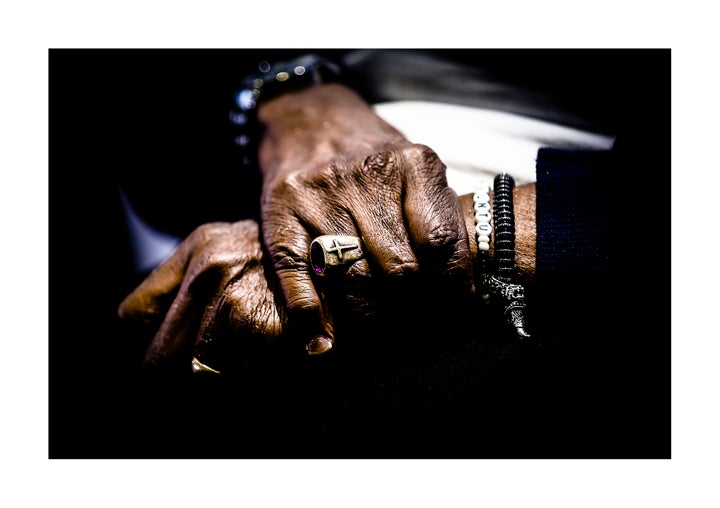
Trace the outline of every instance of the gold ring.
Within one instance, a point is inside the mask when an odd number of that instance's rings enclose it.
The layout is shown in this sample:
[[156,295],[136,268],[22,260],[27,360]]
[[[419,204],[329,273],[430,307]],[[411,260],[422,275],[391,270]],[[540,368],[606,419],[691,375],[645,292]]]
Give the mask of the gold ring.
[[310,249],[310,259],[314,273],[320,276],[324,276],[340,268],[346,268],[364,256],[360,238],[355,236],[339,235],[323,235],[317,237],[311,242]]
[[220,374],[220,371],[214,369],[206,365],[198,360],[197,357],[193,357],[191,365],[193,373],[197,373],[206,372],[216,374]]

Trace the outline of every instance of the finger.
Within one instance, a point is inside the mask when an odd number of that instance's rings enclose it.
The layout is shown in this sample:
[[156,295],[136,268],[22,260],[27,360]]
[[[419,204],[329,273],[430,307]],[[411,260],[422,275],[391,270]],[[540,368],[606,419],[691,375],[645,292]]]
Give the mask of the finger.
[[[305,228],[313,237],[309,250],[312,272],[316,275],[320,275],[324,278],[331,273],[338,276],[349,267],[349,261],[363,255],[359,231],[348,209],[340,203],[335,201],[339,195],[343,197],[348,193],[344,191],[337,191],[334,196],[315,192],[309,194],[310,198],[295,208],[296,217],[302,217]],[[342,247],[343,242],[349,242],[356,246],[348,250]],[[335,261],[328,265],[328,272],[324,271],[326,261]],[[340,246],[335,243],[339,242]]]
[[418,146],[414,150],[405,153],[417,170],[406,173],[406,192],[404,204],[404,213],[407,220],[408,231],[422,264],[438,274],[470,287],[472,272],[472,260],[470,255],[468,235],[464,217],[461,211],[457,194],[448,185],[444,165],[433,151],[426,147]]
[[132,319],[145,322],[155,321],[166,313],[183,279],[186,267],[192,251],[191,242],[186,240],[179,245],[166,261],[159,266],[136,288],[120,303],[117,314],[124,319]]
[[193,300],[188,289],[189,281],[185,281],[181,287],[179,292],[166,314],[165,318],[146,351],[144,365],[148,367],[184,368],[191,365],[191,347],[195,340],[199,327],[203,312],[199,306],[193,304]]
[[368,261],[364,259],[359,259],[350,266],[346,270],[331,277],[324,278],[320,283],[320,289],[325,297],[324,301],[334,320],[334,325],[336,330],[351,328],[361,322],[368,324],[370,320],[374,319],[379,298],[378,291],[383,290],[379,283],[380,279],[372,277]]
[[145,360],[147,366],[175,365],[186,366],[190,365],[193,347],[197,340],[201,328],[214,320],[214,314],[218,309],[228,283],[242,273],[246,264],[234,258],[227,259],[224,253],[218,256],[208,255],[199,256],[197,260],[191,261],[185,273],[183,282],[159,329],[147,350]]
[[[168,287],[168,282],[180,278],[181,282],[171,305],[164,311],[165,317],[146,351],[145,366],[177,365],[185,367],[190,365],[192,350],[205,309],[209,303],[211,308],[228,281],[244,268],[246,254],[250,250],[245,246],[245,237],[253,231],[246,228],[244,223],[208,223],[195,230],[179,247],[177,255],[158,270],[157,275],[148,279],[147,295],[160,294]],[[239,237],[243,242],[235,244],[231,241]]]
[[206,310],[198,332],[194,357],[203,365],[222,372],[249,359],[259,342],[277,342],[284,337],[287,326],[287,318],[277,306],[273,292],[268,286],[261,263],[240,272],[227,286],[221,297]]
[[[320,232],[328,238],[337,237],[341,244],[344,237],[358,241],[360,251],[343,251],[343,257],[350,259],[339,266],[329,267],[319,276],[320,268],[315,265],[312,249],[319,236],[314,237],[310,251],[311,269],[315,286],[326,312],[331,314],[336,329],[339,320],[351,315],[351,321],[369,317],[374,314],[377,288],[373,283],[371,269],[359,231],[350,215],[344,207],[327,207],[300,208],[298,215],[306,217],[308,226],[305,228]],[[325,246],[317,257],[323,259],[327,258],[325,241],[320,243]]]
[[372,260],[385,275],[398,276],[416,272],[418,268],[418,262],[413,249],[405,223],[402,201],[403,190],[399,167],[402,162],[394,152],[383,152],[367,159],[363,163],[363,172],[364,180],[353,196],[346,197],[347,206],[353,214],[361,237]]
[[334,342],[334,332],[329,313],[326,312],[313,282],[309,260],[310,235],[293,214],[284,212],[280,223],[272,213],[266,215],[263,225],[263,231],[266,245],[289,317],[292,334],[302,338],[309,354],[321,354],[330,350]]

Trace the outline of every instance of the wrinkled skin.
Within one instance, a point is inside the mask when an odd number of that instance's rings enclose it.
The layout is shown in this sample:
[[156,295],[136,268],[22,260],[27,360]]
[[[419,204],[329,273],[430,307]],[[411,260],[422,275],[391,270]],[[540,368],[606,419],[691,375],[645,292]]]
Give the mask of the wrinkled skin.
[[[249,344],[274,344],[299,350],[302,344],[289,321],[280,295],[276,293],[272,271],[268,270],[259,235],[259,226],[253,221],[247,220],[234,223],[219,222],[204,224],[191,233],[178,247],[171,256],[150,274],[118,307],[121,319],[143,323],[156,331],[147,349],[144,361],[146,367],[187,372],[193,357],[214,370],[233,371],[249,358],[237,357],[259,352]],[[421,301],[434,307],[435,288],[421,281],[409,291],[408,286],[381,287],[365,272],[366,260],[359,260],[341,275],[318,283],[319,296],[335,326],[337,317],[346,328],[356,332],[361,328],[371,331],[379,309],[401,321],[412,318]],[[401,317],[402,306],[409,309],[410,316]],[[368,340],[368,347],[379,347]]]
[[392,285],[395,280],[422,272],[444,281],[449,291],[469,293],[472,267],[467,232],[456,193],[448,186],[444,164],[430,147],[411,143],[381,119],[353,92],[341,85],[323,85],[300,92],[283,95],[263,105],[259,112],[266,132],[260,148],[260,161],[263,172],[262,221],[263,240],[269,254],[289,317],[306,340],[308,353],[323,353],[331,348],[335,338],[332,318],[322,301],[308,259],[309,246],[314,237],[324,234],[354,235],[362,239],[367,257],[355,267],[365,275]]
[[[456,193],[448,186],[444,164],[428,146],[410,143],[403,135],[376,115],[370,106],[351,90],[341,85],[320,85],[299,92],[287,93],[260,105],[258,117],[265,130],[258,154],[263,177],[261,241],[269,260],[270,273],[262,272],[256,234],[246,240],[217,232],[218,224],[201,227],[165,265],[121,305],[121,315],[162,311],[155,300],[179,289],[178,297],[148,351],[147,363],[154,364],[167,355],[174,355],[227,320],[231,329],[241,323],[253,332],[262,331],[272,337],[281,335],[276,318],[283,307],[293,331],[311,355],[329,351],[335,340],[334,318],[329,305],[340,299],[360,314],[368,313],[374,298],[366,282],[372,278],[376,288],[386,284],[391,292],[401,279],[420,275],[443,282],[441,286],[451,295],[471,294],[472,265],[467,232]],[[367,257],[353,265],[340,284],[323,294],[322,283],[312,276],[308,248],[313,238],[324,233],[360,236]],[[199,294],[212,284],[224,288],[203,312],[191,310],[185,291]],[[255,291],[263,276],[270,287],[278,286],[277,305],[265,288],[246,301],[242,297]],[[258,325],[252,316],[260,316],[269,322]],[[247,223],[239,223],[237,233],[250,227]],[[149,301],[138,300],[147,291]],[[223,268],[219,260],[230,263]],[[140,311],[144,304],[150,311]]]
[[[175,253],[120,304],[120,316],[153,323],[159,327],[146,355],[146,365],[155,366],[171,363],[187,366],[194,355],[215,350],[220,336],[242,341],[282,342],[290,340],[313,354],[328,352],[333,346],[339,316],[364,323],[381,308],[393,314],[402,305],[418,318],[414,305],[430,305],[431,312],[443,315],[434,305],[470,298],[474,290],[472,268],[473,234],[472,195],[458,196],[447,184],[444,164],[428,146],[412,143],[376,115],[355,93],[340,85],[324,85],[278,97],[261,106],[258,116],[265,129],[259,156],[263,173],[262,226],[250,221],[205,224],[197,229],[180,246]],[[313,275],[309,262],[309,246],[313,238],[324,233],[360,236],[366,256],[337,277],[320,279]],[[516,189],[519,272],[530,279],[534,269],[534,186]]]
[[245,341],[256,337],[266,341],[278,341],[286,332],[286,322],[282,308],[278,307],[271,287],[266,278],[257,223],[248,220],[234,223],[211,223],[202,225],[187,237],[167,260],[157,268],[130,294],[124,299],[119,308],[119,317],[158,326],[157,332],[147,350],[145,360],[146,366],[189,366],[192,356],[204,351],[212,355],[216,339],[229,336],[242,337]]
[[[235,368],[246,358],[227,358],[228,353],[235,354],[249,343],[270,343],[292,348],[300,344],[294,335],[281,299],[276,292],[272,271],[268,270],[256,221],[247,220],[234,223],[216,222],[202,225],[183,240],[176,250],[121,302],[118,313],[121,319],[142,323],[156,331],[145,355],[145,367],[187,370],[194,356],[209,367],[228,366]],[[332,299],[330,307],[355,322],[367,323],[375,315],[376,291],[360,266],[362,260],[353,265],[339,278],[320,286],[323,300]]]
[[[239,346],[252,342],[280,344],[299,349],[303,338],[292,332],[284,306],[261,243],[259,227],[254,221],[247,220],[234,223],[211,223],[200,226],[181,243],[173,254],[124,299],[119,308],[121,318],[145,323],[156,331],[145,356],[145,364],[150,367],[176,366],[181,370],[187,370],[194,355],[212,368],[242,363],[245,358],[228,358],[228,350],[237,353],[243,347],[227,348],[228,341]],[[322,303],[333,311],[328,313],[335,326],[338,317],[344,320],[345,330],[353,330],[371,350],[381,351],[386,345],[376,339],[376,317],[383,314],[403,326],[404,318],[413,321],[419,330],[426,331],[427,324],[451,325],[453,318],[465,323],[469,316],[462,313],[462,293],[447,299],[437,296],[442,285],[425,278],[403,277],[393,288],[385,278],[368,275],[368,260],[359,260],[338,277],[315,281]],[[534,279],[534,185],[516,187],[518,237],[517,244],[519,274],[525,282]],[[464,212],[467,235],[473,235],[472,195],[462,195],[460,199]],[[475,250],[475,243],[471,241],[471,258]],[[441,312],[440,303],[448,304]],[[419,311],[424,306],[429,312]]]

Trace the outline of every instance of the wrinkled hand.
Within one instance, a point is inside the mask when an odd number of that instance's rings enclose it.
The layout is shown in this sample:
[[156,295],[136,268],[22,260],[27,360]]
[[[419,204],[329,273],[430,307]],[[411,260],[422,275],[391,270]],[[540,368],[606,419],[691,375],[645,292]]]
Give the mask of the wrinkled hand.
[[264,180],[262,207],[262,225],[263,239],[276,273],[289,318],[306,338],[308,353],[323,353],[331,348],[335,337],[332,318],[321,297],[309,263],[309,246],[314,237],[325,234],[353,235],[361,238],[367,256],[353,265],[353,272],[391,286],[400,279],[417,274],[434,276],[453,292],[471,292],[472,262],[469,252],[468,234],[456,193],[448,186],[444,164],[428,146],[411,143],[381,119],[357,96],[340,86],[327,86],[281,97],[268,104],[261,112],[267,132],[260,151]]
[[147,277],[120,305],[119,314],[121,318],[141,321],[159,327],[146,353],[145,364],[152,367],[171,367],[188,368],[194,356],[202,358],[218,349],[217,341],[222,339],[277,341],[285,336],[287,330],[283,309],[278,306],[271,286],[266,279],[258,227],[254,221],[247,220],[234,223],[211,223],[200,226],[181,243],[171,256]]
[[[271,184],[264,197],[262,213],[264,238],[280,283],[289,315],[305,324],[307,333],[333,340],[332,317],[322,305],[309,262],[309,246],[314,237],[321,234],[337,234],[361,237],[367,258],[356,262],[354,269],[368,277],[381,277],[392,283],[392,279],[417,274],[422,268],[436,271],[439,277],[454,279],[460,283],[470,280],[467,231],[458,207],[456,194],[447,185],[444,165],[430,148],[405,143],[402,147],[381,151],[359,161],[331,163],[315,169],[290,173],[284,178]],[[330,346],[321,339],[308,346],[311,353]]]

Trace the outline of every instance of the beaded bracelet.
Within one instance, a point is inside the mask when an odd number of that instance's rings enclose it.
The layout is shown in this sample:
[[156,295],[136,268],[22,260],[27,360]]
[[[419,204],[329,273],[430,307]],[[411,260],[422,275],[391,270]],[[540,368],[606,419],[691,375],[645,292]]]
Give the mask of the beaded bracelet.
[[512,283],[515,277],[515,236],[513,196],[514,180],[507,172],[495,176],[493,187],[493,200],[494,248],[494,257],[496,273],[488,278],[489,286],[492,293],[500,296],[504,304],[504,313],[510,325],[514,327],[519,339],[531,337],[525,330],[525,290],[521,284]]
[[476,280],[480,282],[481,287],[480,289],[482,298],[485,303],[489,303],[490,299],[490,295],[488,277],[490,267],[489,264],[489,253],[492,234],[492,213],[490,205],[490,201],[489,192],[491,188],[491,182],[488,180],[484,180],[475,187],[473,197],[474,207],[475,229],[477,244]]
[[284,93],[300,90],[321,83],[340,81],[343,75],[340,65],[318,55],[310,54],[292,60],[271,64],[262,61],[258,66],[259,72],[250,74],[242,80],[240,89],[235,94],[234,108],[230,110],[230,121],[240,129],[235,138],[235,142],[242,150],[241,163],[247,167],[257,168],[257,154],[261,137],[261,129],[257,119],[257,109],[260,103]]

